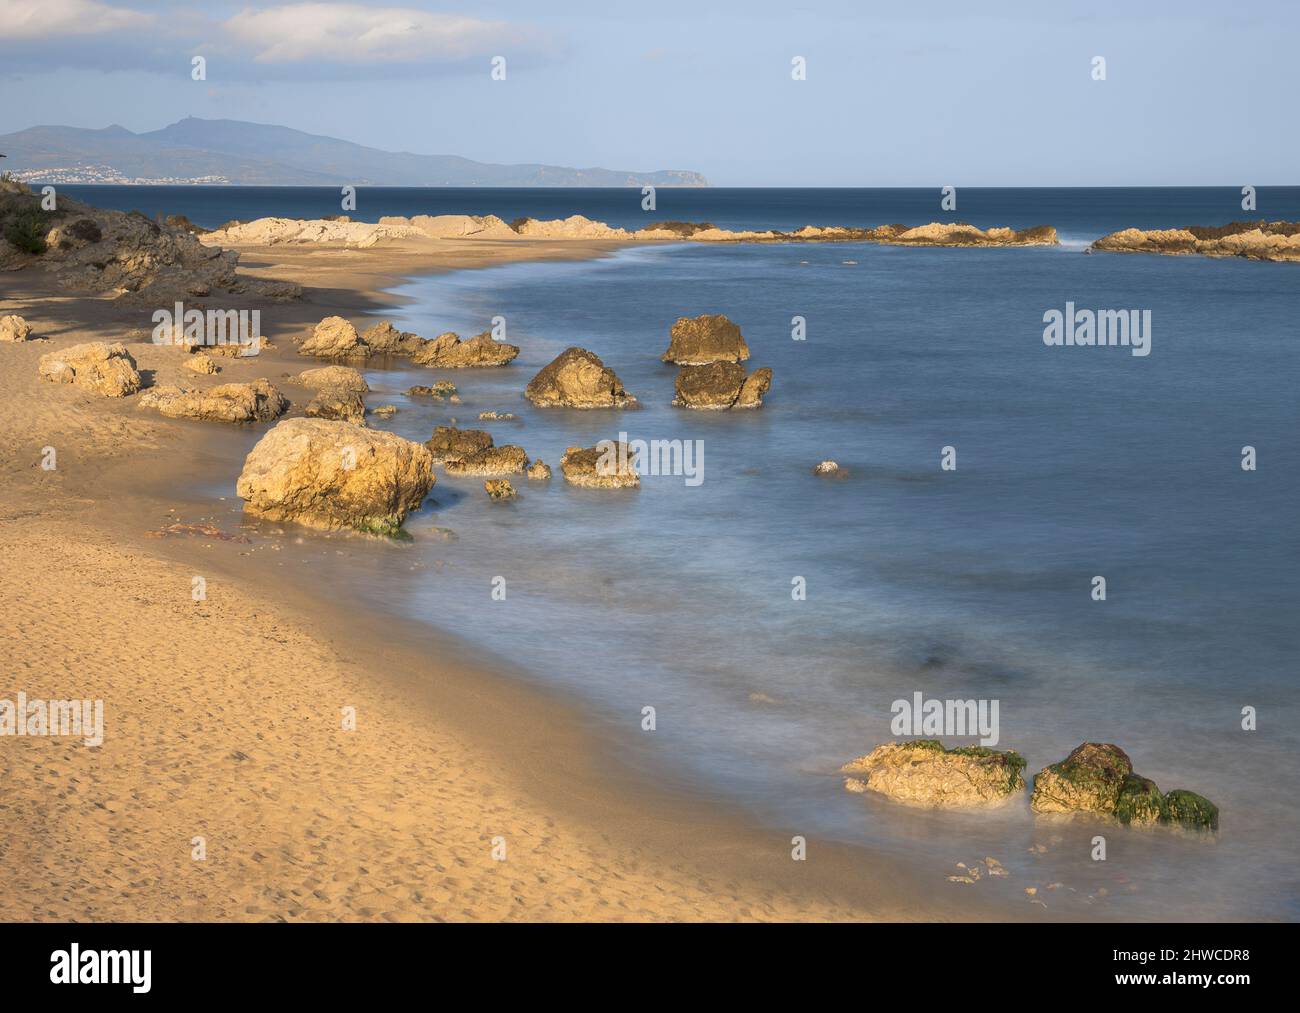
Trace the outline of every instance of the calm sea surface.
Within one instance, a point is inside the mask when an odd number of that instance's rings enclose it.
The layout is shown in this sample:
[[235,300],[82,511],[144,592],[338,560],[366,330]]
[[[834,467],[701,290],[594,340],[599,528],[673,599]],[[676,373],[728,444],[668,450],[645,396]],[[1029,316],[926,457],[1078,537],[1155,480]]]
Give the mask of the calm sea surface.
[[[516,265],[410,280],[394,324],[421,334],[480,332],[500,315],[522,356],[507,370],[369,369],[370,405],[397,404],[395,418],[371,423],[421,441],[451,416],[556,467],[551,483],[517,481],[517,503],[487,504],[480,481],[440,477],[428,505],[408,521],[413,545],[348,556],[347,580],[367,599],[456,632],[522,664],[540,680],[581,694],[671,788],[735,799],[774,829],[867,843],[933,870],[936,891],[988,890],[1023,905],[1032,886],[1051,914],[1108,919],[1300,917],[1297,663],[1300,592],[1300,408],[1300,266],[1227,260],[1082,254],[1082,246],[1114,228],[1224,223],[1248,217],[1300,219],[1300,188],[1261,188],[1258,215],[1243,214],[1237,189],[960,190],[956,215],[940,213],[937,190],[661,190],[653,217],[632,190],[362,190],[357,218],[452,211],[546,218],[578,213],[630,228],[656,218],[708,220],[726,228],[964,220],[980,225],[1057,225],[1060,249],[955,250],[822,245],[642,247],[593,262]],[[1214,838],[1032,816],[1026,802],[979,814],[917,811],[843,791],[837,765],[890,738],[890,702],[913,695],[999,701],[1000,747],[1020,750],[1034,772],[1085,740],[1117,742],[1162,789],[1192,788],[1220,804],[1223,830]],[[773,388],[761,412],[697,413],[671,408],[674,370],[658,361],[677,317],[722,312],[742,326],[755,366],[773,367]],[[338,212],[336,192],[314,189],[64,187],[91,203],[186,215],[204,225],[271,214],[302,217]],[[559,479],[560,453],[625,431],[630,438],[703,441],[703,483],[646,475],[639,491],[579,491]],[[639,412],[535,410],[520,395],[533,373],[570,344],[595,350],[645,405]],[[1153,352],[1044,346],[1042,314],[1069,301],[1086,308],[1151,310]],[[405,388],[447,377],[459,385],[464,405],[405,399]],[[998,857],[1012,875],[968,886],[945,878],[984,856]],[[848,468],[848,478],[826,481],[809,473],[825,457]],[[520,422],[474,422],[485,409],[515,412]],[[1093,576],[1107,578],[1107,601],[1091,600]],[[1243,707],[1258,710],[1258,731],[1241,730]],[[940,470],[942,447],[956,448],[957,470]],[[792,317],[807,319],[807,340],[791,340]],[[655,707],[657,730],[640,730],[645,706]],[[506,602],[489,597],[496,576],[506,578]],[[1106,837],[1107,861],[1091,859],[1097,834]],[[1245,445],[1257,451],[1256,471],[1240,467]],[[807,600],[792,600],[793,578],[805,578]],[[450,543],[429,534],[435,524],[457,533]]]

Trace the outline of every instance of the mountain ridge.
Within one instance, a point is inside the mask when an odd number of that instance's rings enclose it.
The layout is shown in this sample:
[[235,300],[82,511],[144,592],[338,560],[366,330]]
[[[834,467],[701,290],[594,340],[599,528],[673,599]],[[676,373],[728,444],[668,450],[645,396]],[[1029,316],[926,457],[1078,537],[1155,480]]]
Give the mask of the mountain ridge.
[[538,163],[501,164],[481,162],[459,156],[390,152],[336,138],[272,124],[188,117],[156,130],[137,134],[115,123],[103,129],[40,125],[0,136],[0,151],[8,155],[4,167],[26,182],[95,183],[192,182],[249,185],[521,186],[708,186],[704,176],[688,170],[639,171],[565,167]]

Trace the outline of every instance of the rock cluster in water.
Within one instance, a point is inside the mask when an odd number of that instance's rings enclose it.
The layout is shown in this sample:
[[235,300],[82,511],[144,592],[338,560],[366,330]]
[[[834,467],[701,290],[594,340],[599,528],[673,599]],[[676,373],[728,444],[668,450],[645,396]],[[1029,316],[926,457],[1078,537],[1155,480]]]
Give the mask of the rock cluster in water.
[[1089,249],[1110,252],[1131,252],[1173,255],[1194,254],[1216,257],[1238,256],[1250,259],[1276,261],[1300,261],[1300,222],[1236,222],[1221,226],[1192,226],[1176,229],[1143,230],[1131,228],[1109,234],[1095,241]]
[[581,348],[571,346],[546,366],[530,381],[525,390],[525,397],[535,405],[543,407],[566,407],[582,409],[605,408],[629,408],[637,406],[637,400],[625,390],[622,383],[612,369],[608,368],[596,354]]

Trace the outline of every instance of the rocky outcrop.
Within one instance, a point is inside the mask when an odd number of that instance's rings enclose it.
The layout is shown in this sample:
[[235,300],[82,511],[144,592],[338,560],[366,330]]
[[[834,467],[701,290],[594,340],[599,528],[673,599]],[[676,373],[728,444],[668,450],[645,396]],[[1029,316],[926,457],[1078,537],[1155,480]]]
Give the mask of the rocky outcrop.
[[236,423],[268,421],[280,417],[290,404],[267,379],[258,379],[248,383],[233,383],[221,385],[207,390],[196,390],[174,386],[162,386],[151,388],[143,393],[138,402],[140,407],[157,409],[165,417]]
[[749,358],[749,350],[738,326],[723,315],[706,315],[693,318],[680,317],[671,327],[669,348],[661,357],[662,361],[685,366],[705,365],[714,362],[743,362]]
[[1095,241],[1089,249],[1108,252],[1127,252],[1175,255],[1197,254],[1215,257],[1237,256],[1252,259],[1274,261],[1300,261],[1300,222],[1274,221],[1276,222],[1236,222],[1221,226],[1189,226],[1177,229],[1142,230],[1131,228],[1109,234]]
[[340,316],[329,316],[316,324],[311,334],[300,343],[298,350],[302,355],[325,358],[363,358],[368,355],[368,350],[353,324]]
[[504,366],[518,356],[520,349],[516,346],[493,340],[490,332],[486,331],[464,342],[454,332],[447,332],[425,342],[409,356],[413,364],[433,368],[460,368]]
[[446,460],[444,465],[447,475],[486,477],[525,473],[529,462],[523,447],[512,445],[499,446],[491,446],[469,455]]
[[0,318],[0,341],[9,342],[22,342],[28,340],[31,334],[31,327],[23,317],[16,315],[7,315]]
[[343,387],[326,387],[316,392],[306,407],[305,414],[309,417],[345,421],[364,425],[365,408],[364,399],[359,391]]
[[235,222],[204,235],[205,242],[227,245],[244,246],[268,246],[330,243],[360,249],[368,249],[386,241],[419,238],[424,238],[424,233],[408,224],[375,224],[350,221],[341,216],[336,219],[317,219],[305,220],[274,217],[263,218],[244,223]]
[[493,446],[493,436],[484,430],[459,429],[454,426],[438,426],[434,431],[430,440],[425,445],[430,452],[434,464],[445,464],[450,461],[472,456]]
[[538,459],[529,466],[526,473],[529,480],[549,480],[552,476],[552,472],[550,467],[542,461]]
[[724,410],[734,408],[761,408],[763,395],[770,389],[772,374],[771,368],[759,368],[749,375],[739,363],[720,361],[701,366],[682,366],[675,381],[674,405],[699,410]]
[[424,339],[413,333],[400,331],[385,319],[373,325],[362,333],[361,340],[366,346],[370,354],[409,356],[420,350],[425,343]]
[[411,510],[416,510],[434,483],[431,457],[424,446],[386,432],[362,428],[349,423],[316,419],[289,419],[274,426],[249,453],[235,488],[247,513],[276,521],[293,521],[324,529],[350,528],[377,533],[394,533]]
[[38,367],[40,378],[57,383],[71,383],[107,397],[123,397],[133,394],[141,388],[141,380],[133,359],[121,343],[89,342],[42,355]]
[[841,772],[852,775],[845,784],[852,791],[870,790],[907,804],[943,807],[977,806],[1005,802],[1011,795],[1024,789],[1024,759],[1014,751],[999,751],[979,746],[946,749],[937,739],[880,744],[868,754],[843,765]]
[[316,391],[329,388],[335,388],[362,393],[368,393],[370,388],[363,375],[358,370],[346,366],[332,365],[305,370],[295,378],[298,383],[310,390]]
[[1131,760],[1123,750],[1113,744],[1083,743],[1062,760],[1043,769],[1035,778],[1030,807],[1041,813],[1091,813],[1112,817],[1130,825],[1174,824],[1196,829],[1215,830],[1218,826],[1218,808],[1198,794],[1179,789],[1163,795],[1154,782],[1133,772]]
[[582,409],[607,408],[629,408],[638,406],[636,399],[626,392],[619,378],[594,353],[572,346],[542,369],[527,385],[525,395],[533,404],[544,407],[566,407]]
[[485,491],[491,499],[496,500],[515,498],[517,494],[510,482],[506,479],[491,479],[484,482]]
[[577,486],[589,488],[634,488],[640,486],[639,475],[635,466],[635,457],[626,444],[613,441],[604,441],[593,448],[569,447],[560,460],[560,467],[565,480]]

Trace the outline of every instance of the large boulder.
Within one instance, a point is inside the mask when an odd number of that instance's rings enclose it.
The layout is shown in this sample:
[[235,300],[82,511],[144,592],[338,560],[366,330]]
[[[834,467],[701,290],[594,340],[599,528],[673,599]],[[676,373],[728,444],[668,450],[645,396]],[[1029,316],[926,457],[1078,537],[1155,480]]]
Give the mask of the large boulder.
[[535,405],[546,407],[566,407],[583,409],[600,408],[628,408],[637,406],[637,399],[626,392],[619,378],[592,352],[572,346],[562,353],[538,373],[526,387],[525,396]]
[[444,465],[447,475],[488,477],[524,473],[528,466],[529,460],[523,448],[515,445],[489,447],[470,455],[447,460]]
[[121,343],[89,342],[42,355],[38,364],[39,375],[46,380],[59,383],[72,383],[108,397],[125,397],[141,389],[141,381],[133,359]]
[[561,457],[560,467],[565,480],[577,486],[589,488],[634,488],[640,485],[634,454],[626,444],[613,441],[602,441],[593,448],[569,447]]
[[1036,812],[1051,813],[1086,811],[1114,815],[1124,782],[1133,772],[1132,764],[1126,753],[1116,745],[1085,742],[1075,749],[1063,760],[1045,768],[1035,777],[1031,805]]
[[738,326],[724,315],[706,315],[693,318],[680,317],[671,327],[669,348],[661,357],[664,362],[682,365],[702,365],[714,362],[743,362],[749,358],[749,350]]
[[235,491],[245,502],[245,512],[277,521],[293,521],[323,529],[353,528],[378,533],[395,533],[409,512],[418,507],[434,483],[430,454],[424,446],[387,432],[363,428],[350,423],[297,417],[279,423],[260,440],[247,457]]
[[279,417],[289,406],[288,400],[265,378],[246,383],[229,383],[206,390],[195,390],[171,386],[162,386],[149,389],[139,399],[139,407],[154,408],[167,417],[238,423],[272,420]]
[[843,773],[855,775],[846,781],[846,787],[854,791],[871,790],[903,803],[941,807],[974,806],[1004,802],[1014,793],[1024,789],[1024,759],[1014,751],[999,751],[980,746],[946,748],[936,739],[881,744],[864,756],[849,762],[841,768]]
[[504,366],[517,357],[520,350],[517,346],[493,340],[490,332],[486,331],[464,342],[454,332],[447,332],[427,341],[410,353],[412,364],[434,368],[459,368]]
[[299,346],[299,352],[303,355],[326,358],[364,358],[368,353],[367,346],[362,342],[356,328],[347,320],[338,316],[330,316],[319,322],[308,337]]
[[493,437],[487,431],[470,429],[459,429],[454,426],[438,426],[434,431],[430,440],[424,445],[430,450],[434,464],[444,464],[449,461],[472,456],[493,446]]
[[772,369],[764,367],[747,375],[744,367],[738,363],[718,361],[706,365],[681,367],[675,382],[674,405],[699,410],[724,410],[734,408],[761,408],[763,395],[770,389]]
[[306,406],[305,414],[310,417],[339,420],[363,424],[365,413],[365,405],[361,392],[343,387],[327,387],[318,391]]
[[297,376],[297,382],[310,390],[320,390],[328,388],[339,388],[364,393],[369,392],[370,388],[363,375],[357,370],[351,367],[335,365],[305,370]]
[[16,315],[7,315],[0,318],[0,341],[13,342],[22,342],[29,339],[31,332],[31,327],[23,317]]

